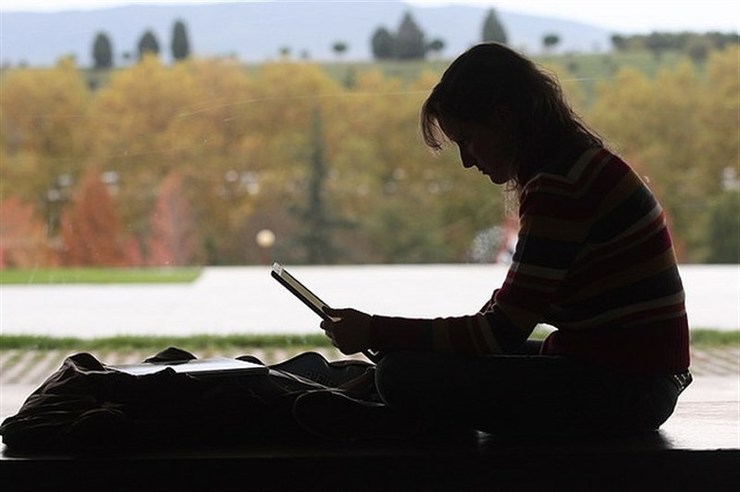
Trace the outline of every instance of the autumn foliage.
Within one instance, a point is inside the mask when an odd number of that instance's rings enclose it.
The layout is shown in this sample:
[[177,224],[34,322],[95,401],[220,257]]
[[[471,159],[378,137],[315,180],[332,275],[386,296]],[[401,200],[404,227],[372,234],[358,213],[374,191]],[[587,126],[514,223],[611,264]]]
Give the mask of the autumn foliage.
[[43,222],[38,218],[32,205],[23,201],[20,197],[12,196],[0,202],[0,267],[11,267],[26,268],[53,263],[53,256],[47,243],[47,237]]
[[60,254],[63,264],[70,266],[90,265],[97,266],[122,266],[127,264],[124,248],[125,243],[120,222],[114,204],[104,183],[100,180],[98,168],[93,167],[83,176],[77,192],[70,206],[62,216],[61,231],[63,246]]
[[188,200],[184,192],[183,180],[180,174],[172,171],[164,180],[161,185],[159,194],[151,218],[151,230],[148,248],[147,263],[156,266],[179,266],[192,264],[197,258],[198,244],[193,214]]
[[[0,149],[2,212],[2,266],[62,263],[66,265],[147,265],[248,264],[263,261],[265,252],[255,243],[255,233],[268,228],[277,236],[272,252],[286,262],[306,262],[304,238],[327,233],[320,243],[332,246],[332,261],[351,263],[468,262],[475,235],[505,221],[506,207],[502,194],[477,174],[461,170],[454,149],[432,157],[418,135],[418,108],[439,76],[442,65],[430,64],[412,77],[389,76],[373,65],[338,76],[315,64],[287,59],[246,67],[229,60],[191,59],[167,67],[155,57],[147,57],[129,67],[109,71],[93,90],[71,60],[62,60],[54,69],[4,69],[0,94]],[[713,203],[738,184],[740,100],[737,71],[740,49],[737,45],[713,52],[701,66],[688,59],[659,66],[655,73],[619,66],[595,85],[563,68],[552,66],[578,110],[617,151],[633,162],[663,201],[684,261],[699,262],[714,257],[711,232],[725,222],[712,215],[728,210]],[[312,217],[312,208],[325,213]]]

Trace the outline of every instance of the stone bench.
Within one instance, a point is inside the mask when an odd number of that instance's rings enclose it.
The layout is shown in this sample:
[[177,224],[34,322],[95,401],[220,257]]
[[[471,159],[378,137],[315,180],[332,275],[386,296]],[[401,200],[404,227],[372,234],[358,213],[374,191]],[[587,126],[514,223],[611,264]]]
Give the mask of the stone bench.
[[237,448],[205,448],[130,452],[119,454],[87,456],[48,455],[16,456],[4,449],[0,462],[0,481],[3,490],[134,490],[183,491],[253,490],[258,491],[285,490],[405,490],[644,490],[740,490],[740,405],[737,401],[679,402],[675,413],[658,432],[638,437],[574,439],[503,439],[482,434],[392,442],[335,443],[316,440],[273,440],[248,443]]

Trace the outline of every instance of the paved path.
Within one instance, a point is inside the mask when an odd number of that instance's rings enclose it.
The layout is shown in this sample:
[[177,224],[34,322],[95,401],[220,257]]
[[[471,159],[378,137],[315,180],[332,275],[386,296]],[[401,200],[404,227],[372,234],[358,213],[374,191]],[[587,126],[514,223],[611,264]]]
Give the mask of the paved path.
[[[0,351],[0,417],[4,418],[15,413],[27,396],[51,374],[56,370],[67,356],[75,352],[58,350],[41,351],[11,350]],[[692,348],[692,372],[695,377],[695,381],[681,399],[697,401],[740,401],[740,347],[717,347],[715,348]],[[220,351],[197,351],[194,355],[200,358],[220,356],[233,357],[248,353],[269,364],[284,360],[298,353],[301,349],[265,348],[261,349],[237,350],[231,353]],[[109,364],[137,363],[154,354],[150,351],[97,351],[92,355]],[[318,350],[330,360],[346,358],[334,348]],[[740,418],[740,403],[738,413]]]
[[[0,382],[1,386],[12,385],[37,385],[58,368],[65,358],[76,351],[52,350],[0,350]],[[692,373],[696,376],[717,376],[740,375],[740,347],[704,347],[692,349]],[[295,348],[258,348],[256,349],[234,349],[230,352],[212,350],[195,351],[194,355],[200,358],[215,357],[233,357],[245,354],[251,354],[268,364],[284,360],[305,349]],[[129,350],[125,351],[94,351],[93,355],[108,364],[120,364],[141,362],[155,353],[151,351]],[[323,348],[318,350],[330,360],[345,358],[338,350],[331,348]]]

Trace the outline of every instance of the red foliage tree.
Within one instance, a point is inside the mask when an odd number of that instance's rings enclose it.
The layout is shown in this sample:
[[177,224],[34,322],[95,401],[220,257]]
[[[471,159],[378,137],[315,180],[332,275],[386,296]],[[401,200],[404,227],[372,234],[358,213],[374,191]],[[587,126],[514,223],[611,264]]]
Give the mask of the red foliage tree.
[[105,185],[99,178],[99,169],[91,168],[83,176],[71,205],[62,215],[61,232],[64,247],[62,257],[64,263],[68,265],[87,266],[125,266],[128,262],[123,246],[124,242],[121,224],[115,209],[113,201]]
[[35,215],[33,206],[24,202],[18,197],[9,197],[0,204],[0,268],[13,267],[23,268],[27,267],[46,266],[54,263],[54,257],[47,243],[44,223]]
[[151,216],[151,235],[148,245],[148,264],[160,266],[176,266],[192,264],[197,253],[197,237],[192,209],[183,190],[183,178],[178,172],[171,172],[164,180],[161,185],[158,198]]

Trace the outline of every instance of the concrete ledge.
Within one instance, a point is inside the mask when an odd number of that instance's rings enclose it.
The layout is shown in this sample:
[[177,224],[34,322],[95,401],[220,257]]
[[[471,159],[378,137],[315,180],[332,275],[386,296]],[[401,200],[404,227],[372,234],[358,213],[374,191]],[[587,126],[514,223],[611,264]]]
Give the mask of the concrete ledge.
[[640,437],[585,439],[502,439],[481,434],[398,442],[370,442],[355,444],[276,440],[248,443],[238,448],[163,450],[92,456],[15,456],[5,450],[0,460],[3,489],[12,490],[57,490],[64,484],[77,490],[383,490],[571,490],[735,490],[740,480],[740,405],[737,401],[680,403],[675,414],[659,432]]

